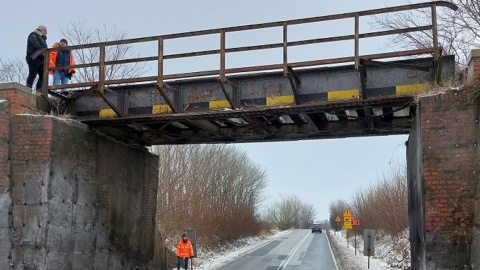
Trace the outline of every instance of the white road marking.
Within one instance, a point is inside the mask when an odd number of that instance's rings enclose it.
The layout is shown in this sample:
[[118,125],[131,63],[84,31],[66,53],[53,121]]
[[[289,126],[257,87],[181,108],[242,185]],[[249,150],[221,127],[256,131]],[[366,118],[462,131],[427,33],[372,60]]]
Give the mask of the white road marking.
[[335,264],[336,269],[339,270],[337,262],[335,257],[333,253],[333,251],[330,244],[330,236],[329,238],[328,233],[330,233],[329,231],[325,230],[327,241],[331,254]]
[[277,270],[281,270],[285,268],[284,267],[288,265],[289,261],[292,259],[292,255],[295,254],[295,253],[301,245],[308,237],[310,234],[310,232],[305,235],[305,236],[290,252],[287,256],[286,259],[282,263],[277,269]]

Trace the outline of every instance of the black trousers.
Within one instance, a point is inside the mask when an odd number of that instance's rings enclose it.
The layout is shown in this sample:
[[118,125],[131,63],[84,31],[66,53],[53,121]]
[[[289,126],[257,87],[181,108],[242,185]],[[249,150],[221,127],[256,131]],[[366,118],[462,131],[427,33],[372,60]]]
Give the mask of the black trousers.
[[44,59],[40,57],[34,60],[27,56],[26,59],[28,65],[29,71],[29,72],[26,83],[28,87],[32,88],[33,83],[37,75],[39,76],[39,77],[36,84],[36,91],[40,93],[43,83],[43,69]]

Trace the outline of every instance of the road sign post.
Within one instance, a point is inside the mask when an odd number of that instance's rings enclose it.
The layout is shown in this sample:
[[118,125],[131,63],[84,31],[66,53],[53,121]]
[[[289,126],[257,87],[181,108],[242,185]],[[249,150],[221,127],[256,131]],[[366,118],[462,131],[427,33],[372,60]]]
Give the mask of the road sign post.
[[336,220],[337,224],[337,231],[339,231],[339,223],[341,220],[339,216],[336,216],[335,222]]
[[[351,223],[352,226],[359,226],[360,224],[360,220],[358,219],[354,220],[352,220]],[[357,255],[357,250],[356,246],[357,248],[356,235],[356,231],[355,227],[353,227],[354,229],[355,239],[354,237],[355,241],[354,239],[355,251],[355,255]]]
[[375,230],[371,229],[365,229],[364,232],[364,256],[368,256],[368,268],[369,270],[370,262],[370,256],[374,256],[375,254],[375,250],[374,246],[375,242]]
[[347,230],[347,234],[346,238],[347,242],[347,249],[349,245],[348,236],[348,230],[351,229],[352,229],[351,222],[351,220],[352,216],[350,211],[348,210],[350,209],[345,209],[343,215],[344,221],[343,225],[343,229]]

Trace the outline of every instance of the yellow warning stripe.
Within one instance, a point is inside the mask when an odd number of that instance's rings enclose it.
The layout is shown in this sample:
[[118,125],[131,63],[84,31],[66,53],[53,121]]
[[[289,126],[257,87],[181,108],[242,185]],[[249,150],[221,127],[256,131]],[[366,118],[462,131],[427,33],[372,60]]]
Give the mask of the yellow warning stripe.
[[116,117],[117,115],[114,111],[113,109],[101,109],[99,113],[99,117],[102,118],[107,118]]
[[421,83],[417,84],[399,85],[396,86],[396,95],[416,94],[417,94],[428,91],[429,87],[429,84],[424,83],[420,84]]
[[268,97],[266,97],[266,105],[285,105],[292,104],[295,102],[294,97],[293,95],[289,95],[287,96]]
[[172,112],[172,111],[169,105],[163,104],[159,105],[153,105],[152,110],[152,114],[161,114],[168,113]]
[[359,89],[350,89],[348,90],[344,90],[334,91],[328,92],[327,100],[329,101],[336,100],[355,99],[358,99],[359,97]]
[[209,109],[218,109],[227,108],[231,108],[230,103],[229,104],[228,100],[214,100],[209,102]]

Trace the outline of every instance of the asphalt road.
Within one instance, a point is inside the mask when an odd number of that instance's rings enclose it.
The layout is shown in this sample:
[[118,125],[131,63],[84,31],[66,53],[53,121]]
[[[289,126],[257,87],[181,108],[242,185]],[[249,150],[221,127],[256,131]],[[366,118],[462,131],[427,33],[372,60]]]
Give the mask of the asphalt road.
[[311,270],[315,269],[324,270],[337,270],[329,244],[325,233],[311,233],[311,229],[305,229],[301,230],[295,230],[288,234],[274,239],[270,242],[240,257],[220,268],[222,270]]

